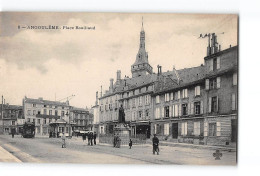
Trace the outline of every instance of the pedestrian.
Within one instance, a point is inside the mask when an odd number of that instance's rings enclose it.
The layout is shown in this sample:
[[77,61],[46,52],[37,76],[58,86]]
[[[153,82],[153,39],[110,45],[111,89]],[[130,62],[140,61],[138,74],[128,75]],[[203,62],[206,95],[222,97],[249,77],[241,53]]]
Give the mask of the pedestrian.
[[159,140],[156,136],[156,135],[155,133],[153,139],[152,137],[153,147],[153,153],[154,155],[156,150],[157,154],[158,156],[159,154]]
[[121,140],[119,136],[117,136],[117,148],[120,148],[121,142]]
[[90,139],[91,141],[90,137],[91,137],[89,132],[88,134],[87,132],[88,141],[88,145],[90,145]]
[[83,132],[82,137],[83,143],[86,139],[86,134],[84,133]]
[[91,146],[93,146],[93,133],[90,133]]
[[96,133],[95,131],[93,137],[94,141],[94,145],[96,145]]
[[129,149],[131,149],[132,145],[132,140],[130,138],[129,143]]
[[66,148],[66,137],[64,131],[61,138],[62,138],[62,148]]
[[116,147],[116,135],[114,135],[114,138],[113,145],[114,143],[113,147]]
[[13,128],[11,131],[12,138],[14,138],[15,130]]

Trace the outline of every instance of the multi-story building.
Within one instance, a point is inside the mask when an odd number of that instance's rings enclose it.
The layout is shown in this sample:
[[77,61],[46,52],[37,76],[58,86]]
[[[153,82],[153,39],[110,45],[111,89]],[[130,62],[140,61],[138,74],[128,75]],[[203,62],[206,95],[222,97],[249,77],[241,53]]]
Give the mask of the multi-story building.
[[66,133],[70,133],[71,135],[71,129],[70,122],[69,117],[70,119],[69,113],[70,115],[70,107],[68,103],[61,102],[55,101],[43,100],[43,98],[34,99],[25,97],[23,100],[23,107],[25,119],[26,122],[31,122],[35,123],[36,128],[35,129],[35,133],[39,135],[48,135],[50,131],[51,132],[55,132],[55,134],[64,132]]
[[3,111],[2,110],[2,106],[0,106],[0,117],[2,112],[3,112],[3,120],[1,119],[0,125],[1,127],[1,133],[4,132],[4,134],[10,134],[14,129],[15,133],[17,133],[21,132],[21,125],[24,119],[23,113],[23,109],[22,106],[14,105],[4,104],[3,107]]
[[157,134],[161,140],[199,144],[227,145],[236,140],[237,134],[237,56],[238,49],[237,46],[221,51],[217,45],[216,34],[209,35],[210,42],[207,51],[207,55],[204,59],[204,63],[199,66],[177,70],[173,67],[173,71],[162,72],[162,67],[158,65],[158,70],[157,75],[151,71],[153,70],[148,61],[148,55],[145,48],[145,34],[143,26],[140,35],[140,44],[135,63],[131,66],[132,78],[126,77],[121,80],[121,70],[117,71],[117,78],[115,83],[110,78],[110,87],[99,99],[99,133],[113,133],[113,129],[118,121],[118,110],[121,105],[124,107],[125,119],[131,128],[131,135],[144,134],[148,137],[152,134]]
[[99,118],[99,111],[98,96],[98,92],[96,92],[96,99],[95,106],[92,106],[91,109],[91,114],[93,114],[93,129],[98,135],[99,133],[99,121],[100,123]]
[[70,115],[71,119],[70,123],[72,126],[72,131],[77,132],[81,131],[82,130],[90,130],[89,127],[89,126],[92,122],[92,120],[90,118],[90,114],[88,110],[86,109],[81,108],[71,107],[70,111]]
[[154,113],[152,123],[152,133],[158,134],[159,137],[164,140],[197,144],[220,145],[228,145],[232,142],[236,142],[237,138],[237,51],[238,53],[237,46],[221,51],[215,48],[216,51],[204,58],[205,66],[195,67],[176,71],[178,72],[180,80],[179,83],[173,86],[167,87],[162,84],[156,87],[156,91],[152,96],[154,107]]

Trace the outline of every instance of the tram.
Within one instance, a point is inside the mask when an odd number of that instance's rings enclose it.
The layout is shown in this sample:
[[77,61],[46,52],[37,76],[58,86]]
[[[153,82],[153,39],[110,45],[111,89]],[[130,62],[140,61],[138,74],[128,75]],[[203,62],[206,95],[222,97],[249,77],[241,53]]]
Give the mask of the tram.
[[25,138],[34,138],[35,136],[35,127],[34,123],[26,122],[23,126],[22,133],[22,137]]

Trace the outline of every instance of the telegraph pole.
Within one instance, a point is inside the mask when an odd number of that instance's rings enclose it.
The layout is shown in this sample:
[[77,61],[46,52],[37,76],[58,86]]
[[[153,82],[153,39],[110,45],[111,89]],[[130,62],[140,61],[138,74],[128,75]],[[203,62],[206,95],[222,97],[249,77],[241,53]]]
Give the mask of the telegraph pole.
[[4,112],[3,109],[3,103],[4,99],[2,94],[2,100],[1,109],[1,113],[2,125],[3,130],[2,128],[3,131],[3,135],[4,133],[4,125],[3,112]]

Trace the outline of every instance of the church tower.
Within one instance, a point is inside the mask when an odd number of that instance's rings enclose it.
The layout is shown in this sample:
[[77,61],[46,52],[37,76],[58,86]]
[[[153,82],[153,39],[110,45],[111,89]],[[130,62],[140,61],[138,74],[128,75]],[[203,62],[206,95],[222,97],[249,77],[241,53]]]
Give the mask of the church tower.
[[148,54],[145,49],[145,32],[143,26],[143,18],[142,21],[142,28],[140,34],[140,43],[139,50],[137,54],[135,63],[131,66],[132,77],[134,78],[137,77],[142,76],[148,74],[152,74],[152,72],[153,68],[150,65],[148,61]]

